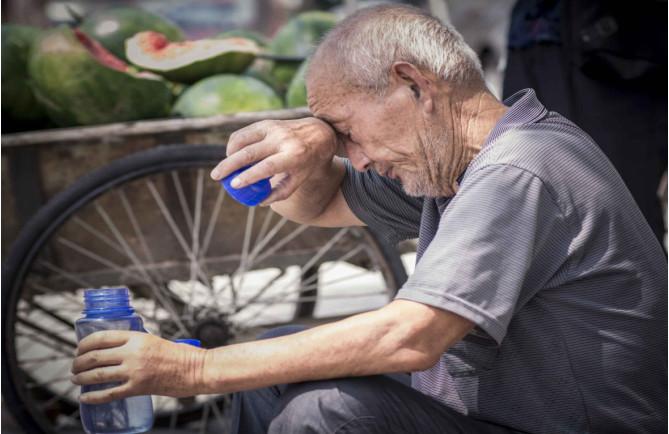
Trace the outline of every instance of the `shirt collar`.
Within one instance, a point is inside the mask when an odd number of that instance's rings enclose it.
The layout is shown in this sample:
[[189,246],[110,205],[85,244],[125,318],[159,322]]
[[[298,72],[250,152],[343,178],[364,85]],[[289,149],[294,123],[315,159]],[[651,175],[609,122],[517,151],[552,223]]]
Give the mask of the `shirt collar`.
[[484,147],[493,142],[504,133],[510,129],[536,122],[544,117],[548,112],[544,105],[539,101],[534,90],[529,88],[517,92],[503,101],[504,105],[510,108],[507,111],[497,123],[490,133],[483,146]]

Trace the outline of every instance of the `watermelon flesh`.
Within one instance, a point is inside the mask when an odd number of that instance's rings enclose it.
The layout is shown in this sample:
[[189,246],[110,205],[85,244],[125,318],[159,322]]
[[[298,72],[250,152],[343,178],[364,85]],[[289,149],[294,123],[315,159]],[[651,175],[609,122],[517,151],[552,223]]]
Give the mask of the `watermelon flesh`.
[[126,42],[126,57],[136,66],[159,74],[171,80],[186,83],[191,83],[206,77],[220,73],[239,73],[245,70],[255,58],[260,49],[253,40],[237,37],[222,39],[204,39],[191,41],[171,42],[163,35],[157,32],[140,32]]
[[123,72],[128,72],[128,65],[120,59],[115,56],[100,44],[100,43],[89,37],[82,31],[78,29],[73,29],[74,33],[79,42],[84,46],[95,59],[105,66]]

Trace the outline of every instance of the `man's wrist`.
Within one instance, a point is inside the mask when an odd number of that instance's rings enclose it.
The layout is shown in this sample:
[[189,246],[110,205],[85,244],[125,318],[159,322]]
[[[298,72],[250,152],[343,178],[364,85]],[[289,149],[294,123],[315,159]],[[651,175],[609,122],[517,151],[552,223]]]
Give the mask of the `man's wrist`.
[[191,390],[193,391],[192,395],[206,394],[211,393],[209,390],[211,386],[212,379],[208,377],[208,367],[212,364],[208,361],[211,357],[212,350],[202,349],[195,349],[190,355],[191,359],[189,363],[191,372],[190,379]]

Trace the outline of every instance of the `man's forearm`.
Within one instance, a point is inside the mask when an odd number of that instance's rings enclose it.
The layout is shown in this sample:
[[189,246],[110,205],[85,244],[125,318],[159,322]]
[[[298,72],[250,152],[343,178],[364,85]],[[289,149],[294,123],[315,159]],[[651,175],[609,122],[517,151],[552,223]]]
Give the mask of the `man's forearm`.
[[271,207],[274,211],[292,221],[305,224],[309,224],[314,220],[324,211],[335,196],[339,189],[345,173],[345,167],[343,161],[335,157],[330,163],[315,171],[306,182],[302,183],[298,189],[288,198],[282,201],[273,203]]
[[408,302],[394,302],[382,309],[353,316],[344,320],[317,327],[298,333],[281,337],[233,345],[207,351],[201,372],[199,393],[226,393],[264,387],[271,385],[340,377],[369,375],[394,372],[406,372],[426,369],[436,362],[443,351],[467,333],[472,327],[470,322],[454,314],[439,312],[438,322],[431,318],[432,312],[424,312],[415,320],[411,320],[411,315],[418,312],[406,310]]

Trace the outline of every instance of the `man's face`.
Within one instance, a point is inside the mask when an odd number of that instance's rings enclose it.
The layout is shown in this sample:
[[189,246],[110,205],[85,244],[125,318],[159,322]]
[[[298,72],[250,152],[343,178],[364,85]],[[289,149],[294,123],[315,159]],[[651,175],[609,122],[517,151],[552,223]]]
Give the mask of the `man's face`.
[[400,180],[406,193],[413,196],[440,196],[444,194],[443,187],[438,184],[439,178],[438,172],[441,158],[439,149],[442,145],[433,136],[420,112],[413,93],[406,87],[398,87],[391,89],[382,97],[372,96],[360,91],[353,91],[342,86],[338,86],[331,81],[315,78],[308,83],[309,87],[308,92],[310,109],[315,116],[329,123],[336,131],[345,152],[356,170],[361,171],[371,169],[383,176]]

